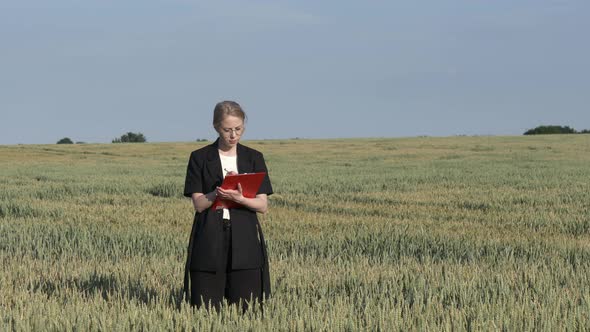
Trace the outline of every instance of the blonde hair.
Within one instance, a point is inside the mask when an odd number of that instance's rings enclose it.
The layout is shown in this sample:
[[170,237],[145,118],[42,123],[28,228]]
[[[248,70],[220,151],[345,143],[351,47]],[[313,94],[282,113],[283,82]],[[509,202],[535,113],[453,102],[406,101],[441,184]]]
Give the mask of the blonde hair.
[[217,130],[226,116],[233,116],[241,118],[245,123],[246,119],[246,114],[238,103],[233,101],[224,101],[217,103],[214,109],[213,122],[213,127]]

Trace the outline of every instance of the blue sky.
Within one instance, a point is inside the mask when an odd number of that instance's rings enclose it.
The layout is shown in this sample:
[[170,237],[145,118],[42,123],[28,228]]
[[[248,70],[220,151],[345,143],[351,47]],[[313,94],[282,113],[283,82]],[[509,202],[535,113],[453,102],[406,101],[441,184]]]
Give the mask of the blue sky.
[[190,141],[200,138],[214,139],[215,133],[211,127],[212,109],[217,101],[228,99],[240,102],[250,117],[244,139],[431,136],[468,135],[517,135],[540,124],[568,125],[578,129],[590,129],[590,46],[587,35],[590,30],[590,2],[586,0],[404,1],[302,1],[76,0],[0,0],[0,144],[54,143],[65,135],[76,141],[106,142],[128,131],[142,132],[151,141]]

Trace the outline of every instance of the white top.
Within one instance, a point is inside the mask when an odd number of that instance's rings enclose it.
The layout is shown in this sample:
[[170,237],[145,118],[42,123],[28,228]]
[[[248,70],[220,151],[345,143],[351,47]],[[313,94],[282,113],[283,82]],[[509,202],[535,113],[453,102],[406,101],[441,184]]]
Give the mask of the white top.
[[[224,177],[224,179],[228,172],[232,171],[236,173],[238,173],[237,164],[237,156],[225,156],[220,153],[219,155],[221,160],[222,172]],[[223,219],[230,219],[230,213],[228,209],[223,209]]]

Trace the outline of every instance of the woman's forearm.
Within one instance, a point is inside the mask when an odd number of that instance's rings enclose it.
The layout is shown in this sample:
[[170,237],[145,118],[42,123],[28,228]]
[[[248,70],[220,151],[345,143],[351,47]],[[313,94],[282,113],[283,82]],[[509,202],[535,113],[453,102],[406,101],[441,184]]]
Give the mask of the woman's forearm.
[[255,212],[266,213],[268,209],[268,202],[266,194],[260,194],[253,198],[247,198],[242,195],[241,191],[233,190],[225,190],[218,188],[217,190],[207,194],[197,193],[192,193],[192,199],[195,210],[200,213],[211,207],[217,197],[221,198],[223,200],[231,200]]
[[217,192],[213,191],[211,192],[206,194],[198,193],[193,193],[191,197],[195,210],[199,213],[203,212],[204,211],[210,207],[214,202],[216,198],[216,193]]
[[254,198],[249,198],[243,197],[238,203],[255,212],[264,213],[266,213],[268,209],[268,204],[267,195],[265,194],[261,194],[259,195],[258,195]]

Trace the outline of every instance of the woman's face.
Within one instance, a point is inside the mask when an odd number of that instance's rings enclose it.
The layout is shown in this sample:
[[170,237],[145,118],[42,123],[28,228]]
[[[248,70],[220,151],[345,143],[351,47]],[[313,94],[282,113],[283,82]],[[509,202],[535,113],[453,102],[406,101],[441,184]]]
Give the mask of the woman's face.
[[228,147],[233,147],[237,145],[244,131],[244,125],[243,120],[239,117],[229,115],[224,117],[220,124],[219,128],[217,130],[222,144]]

